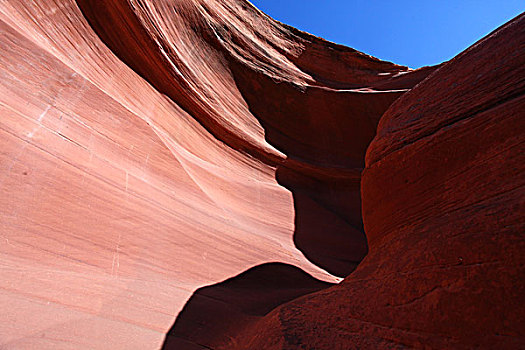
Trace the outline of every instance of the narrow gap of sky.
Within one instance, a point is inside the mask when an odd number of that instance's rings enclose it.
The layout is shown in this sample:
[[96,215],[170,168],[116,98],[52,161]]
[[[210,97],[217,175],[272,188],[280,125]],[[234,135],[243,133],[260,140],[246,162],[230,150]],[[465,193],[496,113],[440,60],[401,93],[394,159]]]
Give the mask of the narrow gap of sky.
[[282,22],[325,39],[354,48],[378,58],[414,68],[437,64],[450,59],[490,32],[518,15],[525,10],[525,1],[519,0],[362,0],[249,0],[257,7],[270,16]]

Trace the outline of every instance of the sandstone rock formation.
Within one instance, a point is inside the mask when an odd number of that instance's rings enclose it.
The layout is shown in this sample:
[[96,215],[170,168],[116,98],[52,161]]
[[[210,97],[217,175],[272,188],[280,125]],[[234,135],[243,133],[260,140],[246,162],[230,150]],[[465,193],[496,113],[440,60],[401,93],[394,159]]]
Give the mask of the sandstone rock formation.
[[443,66],[411,70],[320,39],[270,19],[245,0],[43,0],[27,1],[8,0],[0,2],[0,196],[0,300],[5,309],[0,315],[0,348],[12,349],[206,349],[210,348],[267,349],[429,346],[523,345],[523,313],[520,308],[523,292],[523,152],[524,26],[522,16]]
[[525,154],[524,149],[525,133],[525,16],[521,15],[474,45],[443,66],[412,90],[396,101],[381,118],[376,136],[368,149],[362,181],[363,215],[365,230],[369,245],[369,253],[358,269],[338,285],[281,306],[239,336],[229,349],[293,349],[462,348],[519,349],[525,346],[524,280],[525,276]]

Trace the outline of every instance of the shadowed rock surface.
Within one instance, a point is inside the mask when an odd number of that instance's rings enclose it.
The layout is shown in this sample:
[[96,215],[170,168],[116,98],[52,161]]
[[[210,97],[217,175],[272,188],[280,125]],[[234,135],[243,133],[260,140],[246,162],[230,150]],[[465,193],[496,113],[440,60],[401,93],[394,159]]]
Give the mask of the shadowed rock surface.
[[[440,68],[408,69],[326,41],[274,21],[244,0],[8,0],[0,2],[0,195],[0,303],[0,348],[14,349],[150,349],[176,342],[176,349],[334,349],[414,346],[419,347],[523,346],[523,197],[523,148],[524,32],[523,15]],[[340,285],[331,286],[350,274]]]
[[474,45],[443,66],[412,90],[396,101],[381,118],[377,135],[367,151],[366,166],[362,179],[363,217],[370,252],[356,270],[340,284],[281,306],[237,337],[235,341],[222,348],[247,349],[265,349],[462,348],[518,349],[524,347],[524,309],[525,245],[524,238],[525,186],[524,120],[525,95],[525,16],[521,15]]
[[278,306],[301,296],[330,287],[332,284],[316,280],[296,267],[279,263],[270,263],[255,267],[236,276],[218,284],[201,288],[195,292],[178,316],[174,325],[167,335],[165,342],[162,349],[167,350],[179,349],[190,344],[197,347],[209,348],[218,343],[227,343],[231,334],[235,334],[266,315]]

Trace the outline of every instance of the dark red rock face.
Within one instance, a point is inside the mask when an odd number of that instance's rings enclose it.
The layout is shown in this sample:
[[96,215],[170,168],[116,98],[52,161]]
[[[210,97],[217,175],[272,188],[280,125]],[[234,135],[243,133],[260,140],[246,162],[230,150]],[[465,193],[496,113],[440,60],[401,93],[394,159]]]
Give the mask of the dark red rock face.
[[525,118],[525,19],[522,15],[496,31],[444,65],[411,91],[396,101],[382,117],[376,137],[368,149],[362,181],[363,218],[370,251],[358,269],[339,285],[283,305],[239,337],[243,342],[237,348],[286,349],[441,348],[471,348],[518,349],[525,345],[524,279],[525,275],[525,204]]
[[243,0],[48,0],[26,1],[0,1],[0,221],[0,303],[0,349],[291,349],[524,347],[523,233],[525,40],[523,15],[442,66],[413,70],[328,42],[274,21]]

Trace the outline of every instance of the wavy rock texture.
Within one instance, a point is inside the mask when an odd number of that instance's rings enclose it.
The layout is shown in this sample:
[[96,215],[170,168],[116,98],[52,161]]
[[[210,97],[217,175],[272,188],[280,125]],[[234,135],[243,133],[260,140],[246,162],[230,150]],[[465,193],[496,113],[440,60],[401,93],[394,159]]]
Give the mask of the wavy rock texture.
[[524,280],[525,276],[525,219],[525,135],[525,16],[521,15],[474,45],[443,66],[392,105],[381,119],[376,137],[368,148],[362,182],[363,218],[370,251],[359,267],[339,285],[303,297],[276,309],[236,339],[237,345],[223,348],[248,349],[291,349],[462,348],[519,349],[525,346]]
[[[523,313],[519,311],[523,259],[522,220],[523,177],[522,136],[524,33],[521,17],[447,64],[401,99],[397,99],[436,69],[429,67],[414,71],[323,40],[274,21],[243,0],[48,0],[26,1],[0,1],[0,196],[0,301],[5,307],[0,316],[0,347],[8,349],[141,349],[153,348],[196,349],[218,348],[263,349],[324,348],[469,345],[483,343],[522,346]],[[378,134],[368,152],[361,193],[361,178],[366,152],[381,118]],[[331,286],[355,270],[370,249],[366,260],[343,283]]]

